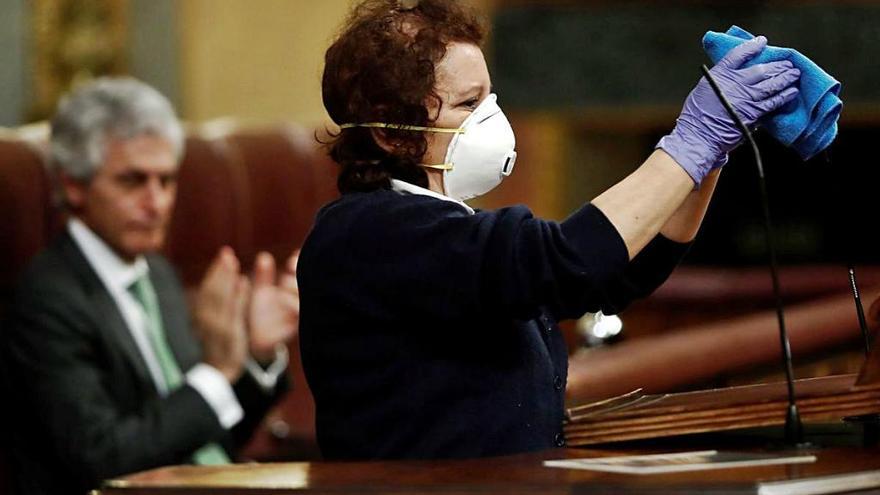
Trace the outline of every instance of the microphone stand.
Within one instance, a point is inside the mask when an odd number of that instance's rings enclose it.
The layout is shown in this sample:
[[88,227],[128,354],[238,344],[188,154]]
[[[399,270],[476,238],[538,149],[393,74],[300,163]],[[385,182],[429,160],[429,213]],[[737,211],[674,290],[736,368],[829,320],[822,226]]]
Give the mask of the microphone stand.
[[[854,264],[851,259],[847,264],[850,288],[853,296],[860,329],[862,336],[865,355],[867,360],[869,358],[871,349],[871,340],[856,277]],[[867,415],[851,416],[843,419],[847,422],[862,425],[863,429],[862,441],[864,446],[872,446],[877,444],[880,439],[880,414],[865,414]],[[826,149],[823,153],[824,159],[829,168],[832,166],[831,151]]]
[[790,342],[786,330],[774,240],[764,171],[760,153],[751,132],[739,117],[720,89],[706,65],[702,65],[701,70],[715,93],[751,145],[757,166],[763,213],[765,234],[770,260],[770,266],[783,359],[783,364],[786,375],[788,398],[785,427],[785,440],[788,445],[799,448],[807,447],[803,439],[803,426],[795,399],[794,380]]
[[[862,425],[862,442],[864,446],[873,446],[880,442],[880,414],[865,414],[867,415],[852,416],[843,418],[846,422]],[[855,270],[853,264],[849,262],[848,270],[850,285],[853,295],[861,331],[866,359],[869,358],[871,347],[870,338],[856,279]]]
[[[869,331],[857,283],[854,264],[850,256],[848,256],[847,268],[848,272],[850,289],[853,295],[859,324],[863,340],[863,344],[866,357],[870,354],[871,346]],[[823,156],[825,163],[829,169],[833,167],[832,160],[832,154],[830,148],[823,151]],[[838,184],[838,192],[844,189],[842,184]]]
[[855,304],[861,332],[862,333],[864,349],[866,358],[870,355],[871,345],[869,332],[860,296],[855,273],[855,269],[852,263],[848,263],[848,271],[851,290],[853,294]]

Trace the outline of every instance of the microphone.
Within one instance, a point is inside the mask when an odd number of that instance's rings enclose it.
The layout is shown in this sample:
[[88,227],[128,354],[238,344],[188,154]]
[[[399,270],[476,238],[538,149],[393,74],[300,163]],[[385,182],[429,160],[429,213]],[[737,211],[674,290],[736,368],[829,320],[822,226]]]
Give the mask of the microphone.
[[[854,264],[850,259],[847,264],[850,288],[854,298],[854,302],[861,332],[866,359],[870,355],[871,345],[869,331],[857,283]],[[824,160],[829,169],[833,166],[832,161],[832,155],[829,148],[823,151]]]
[[850,263],[848,266],[848,270],[851,289],[853,294],[859,323],[863,339],[864,349],[866,358],[869,356],[871,347],[868,328],[862,304],[856,279],[855,270],[854,266]]
[[[847,268],[850,288],[853,296],[858,320],[862,336],[866,362],[862,369],[869,365],[868,360],[870,359],[871,345],[871,340],[856,278],[854,263],[850,259],[847,263]],[[847,423],[861,424],[863,428],[863,445],[876,445],[880,436],[880,414],[864,414],[862,415],[846,417],[842,419]],[[831,155],[830,148],[823,152],[824,161],[829,168],[833,165]]]
[[794,377],[790,343],[785,325],[784,312],[780,287],[775,246],[763,165],[759,150],[750,130],[739,117],[720,89],[706,65],[702,65],[700,69],[728,113],[733,119],[751,145],[757,167],[763,212],[765,236],[770,259],[771,276],[775,301],[784,368],[785,368],[788,397],[788,405],[786,413],[785,432],[786,443],[792,446],[803,447],[803,426],[795,400]]

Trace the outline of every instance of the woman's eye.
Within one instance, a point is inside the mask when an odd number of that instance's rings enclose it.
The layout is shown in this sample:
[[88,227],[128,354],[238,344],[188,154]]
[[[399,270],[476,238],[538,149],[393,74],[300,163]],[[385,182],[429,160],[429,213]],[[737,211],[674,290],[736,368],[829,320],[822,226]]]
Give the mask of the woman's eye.
[[472,98],[462,103],[461,105],[467,108],[474,109],[478,106],[479,100],[476,98]]

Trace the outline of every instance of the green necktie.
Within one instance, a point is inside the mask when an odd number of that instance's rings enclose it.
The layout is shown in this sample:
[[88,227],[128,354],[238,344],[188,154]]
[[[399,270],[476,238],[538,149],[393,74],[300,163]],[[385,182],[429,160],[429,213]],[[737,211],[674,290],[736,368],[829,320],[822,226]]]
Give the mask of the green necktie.
[[[180,387],[183,381],[182,374],[169,345],[166,337],[156,294],[148,275],[143,275],[130,286],[129,291],[142,306],[146,317],[146,325],[149,339],[167,385],[168,390],[172,391]],[[207,465],[226,464],[231,461],[225,452],[218,444],[211,442],[196,451],[193,456],[193,461],[197,464]]]

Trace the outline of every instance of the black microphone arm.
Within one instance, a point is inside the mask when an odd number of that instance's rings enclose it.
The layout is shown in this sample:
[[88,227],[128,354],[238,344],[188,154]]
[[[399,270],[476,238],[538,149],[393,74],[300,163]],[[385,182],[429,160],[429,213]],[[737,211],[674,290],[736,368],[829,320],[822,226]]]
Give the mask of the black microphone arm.
[[803,427],[795,400],[794,377],[790,343],[785,325],[784,312],[780,287],[776,254],[769,204],[763,165],[759,150],[750,130],[739,117],[720,89],[706,65],[702,65],[701,70],[715,93],[751,145],[757,167],[763,212],[765,236],[770,259],[770,266],[782,352],[788,392],[788,404],[785,427],[785,437],[788,444],[795,446],[803,444]]

